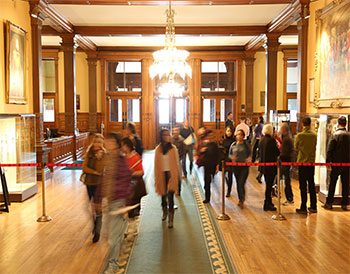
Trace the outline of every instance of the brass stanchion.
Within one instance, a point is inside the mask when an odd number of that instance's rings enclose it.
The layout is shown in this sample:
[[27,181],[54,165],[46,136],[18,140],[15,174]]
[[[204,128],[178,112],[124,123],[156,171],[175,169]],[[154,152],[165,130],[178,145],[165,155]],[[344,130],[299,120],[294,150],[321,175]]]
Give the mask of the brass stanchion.
[[272,218],[273,220],[277,220],[282,221],[287,219],[282,215],[281,210],[281,193],[280,176],[280,161],[277,161],[277,179],[278,185],[277,183],[278,191],[278,201],[277,210],[277,214],[273,215]]
[[222,214],[221,214],[218,216],[217,217],[218,220],[229,220],[230,218],[229,216],[225,214],[225,161],[222,161]]
[[46,164],[42,163],[42,171],[41,169],[42,175],[42,209],[43,213],[42,216],[37,219],[37,222],[47,222],[52,220],[52,218],[51,217],[46,215],[46,208],[45,191],[45,165]]

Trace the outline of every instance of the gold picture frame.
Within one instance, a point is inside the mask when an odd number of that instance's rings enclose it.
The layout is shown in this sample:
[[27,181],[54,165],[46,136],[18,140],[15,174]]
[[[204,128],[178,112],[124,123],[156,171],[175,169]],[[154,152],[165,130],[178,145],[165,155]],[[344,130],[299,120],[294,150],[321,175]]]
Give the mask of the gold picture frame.
[[350,67],[346,60],[346,52],[350,50],[348,47],[350,38],[346,35],[349,31],[350,11],[350,0],[335,0],[322,9],[316,11],[316,26],[317,46],[315,56],[315,84],[313,106],[316,108],[341,108],[350,107]]
[[27,104],[26,87],[26,41],[26,36],[27,32],[21,28],[13,24],[9,21],[6,21],[5,25],[6,33],[6,89],[6,104]]

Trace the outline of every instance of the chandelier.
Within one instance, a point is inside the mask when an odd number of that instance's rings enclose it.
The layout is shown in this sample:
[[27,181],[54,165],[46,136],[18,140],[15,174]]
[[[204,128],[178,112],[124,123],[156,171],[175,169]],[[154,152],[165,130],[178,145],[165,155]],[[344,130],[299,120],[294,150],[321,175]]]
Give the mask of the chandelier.
[[187,57],[189,56],[189,52],[185,50],[177,50],[175,43],[175,34],[174,17],[175,11],[171,7],[171,1],[169,1],[169,7],[166,11],[167,20],[165,36],[165,44],[164,48],[153,53],[154,63],[150,67],[149,72],[152,79],[158,75],[159,79],[160,79],[165,75],[170,82],[173,81],[176,74],[180,75],[182,79],[185,79],[186,74],[190,77],[192,77],[192,71],[190,65],[186,61]]

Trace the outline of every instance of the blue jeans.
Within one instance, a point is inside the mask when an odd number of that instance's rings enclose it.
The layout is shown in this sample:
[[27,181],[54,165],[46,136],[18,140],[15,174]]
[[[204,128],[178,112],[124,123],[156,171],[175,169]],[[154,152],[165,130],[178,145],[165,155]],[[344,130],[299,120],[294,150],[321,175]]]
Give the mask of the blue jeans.
[[[109,256],[104,268],[103,272],[108,269],[113,269],[116,273],[118,269],[118,261],[121,249],[124,236],[127,226],[127,219],[124,218],[123,215],[113,215],[109,214],[109,243],[110,247]],[[109,212],[114,211],[125,206],[125,200],[117,200],[115,201],[111,201],[109,207]]]

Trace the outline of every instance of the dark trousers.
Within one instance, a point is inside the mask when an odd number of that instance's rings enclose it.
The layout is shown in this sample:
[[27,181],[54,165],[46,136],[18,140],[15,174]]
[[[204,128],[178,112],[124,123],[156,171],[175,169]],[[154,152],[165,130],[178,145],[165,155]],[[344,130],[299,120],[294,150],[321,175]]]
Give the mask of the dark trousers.
[[300,209],[306,210],[307,208],[307,185],[309,190],[310,196],[310,205],[312,209],[317,209],[317,205],[316,194],[314,178],[314,166],[299,166],[299,183],[301,195],[301,205]]
[[276,174],[274,173],[270,173],[268,174],[264,174],[265,181],[266,185],[265,192],[265,197],[264,206],[272,205],[272,199],[271,194],[272,188]]
[[184,158],[182,162],[182,167],[184,175],[185,176],[187,176],[186,159],[187,154],[188,154],[190,162],[190,172],[192,172],[193,164],[193,145],[185,145],[185,151]]
[[232,189],[233,177],[233,173],[232,166],[225,166],[225,179],[227,186],[227,193],[230,194]]
[[[169,190],[167,194],[162,196],[162,201],[161,203],[162,207],[168,207],[168,202],[169,204],[169,212],[174,212],[174,192]],[[170,177],[170,173],[171,172],[168,171],[164,172],[165,180],[165,186],[166,190],[168,188],[168,184]]]
[[246,180],[248,176],[249,172],[249,167],[242,167],[236,166],[233,171],[236,179],[237,189],[238,196],[240,201],[243,202],[245,201],[245,186]]
[[[102,211],[95,211],[92,217],[94,225],[94,233],[99,234],[100,234],[101,229],[102,225]],[[89,198],[90,201],[95,201],[97,193],[97,186],[95,185],[86,185]]]
[[293,201],[293,194],[291,185],[290,172],[290,166],[281,166],[280,169],[281,175],[280,173],[281,179],[283,175],[285,179],[285,195],[287,200],[289,201]]
[[210,201],[211,193],[210,187],[211,185],[212,179],[213,179],[215,175],[215,171],[216,167],[206,166],[204,166],[204,178],[205,186],[204,184],[205,194],[205,199],[209,201]]
[[255,142],[255,143],[253,147],[252,156],[252,162],[254,163],[257,157],[257,152],[259,144],[260,139],[256,139]]
[[349,197],[350,171],[350,167],[332,167],[332,168],[330,176],[330,183],[328,193],[327,201],[326,202],[331,205],[334,201],[334,195],[335,189],[339,175],[341,176],[342,190],[342,200],[341,204],[343,205],[347,205],[349,204],[349,200],[348,195]]

